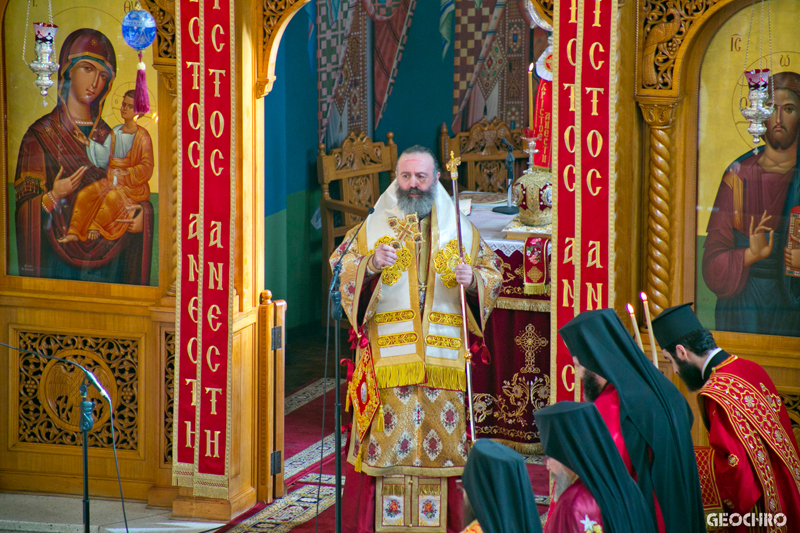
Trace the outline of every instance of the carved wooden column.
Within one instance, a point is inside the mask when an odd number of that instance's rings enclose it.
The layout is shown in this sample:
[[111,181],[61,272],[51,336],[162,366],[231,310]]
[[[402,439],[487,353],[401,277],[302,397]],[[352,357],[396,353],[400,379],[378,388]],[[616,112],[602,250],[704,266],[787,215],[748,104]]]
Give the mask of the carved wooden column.
[[674,150],[674,130],[676,102],[652,103],[639,102],[644,118],[650,129],[649,146],[649,188],[647,244],[648,259],[647,264],[647,288],[651,313],[656,316],[664,309],[670,306],[671,280],[670,276],[671,218],[672,206],[671,191],[675,166],[672,155]]
[[178,126],[179,122],[178,101],[174,93],[171,105],[172,117],[172,138],[173,149],[171,163],[172,176],[171,187],[171,199],[170,203],[171,209],[171,232],[172,242],[171,265],[171,282],[167,292],[168,295],[172,296],[176,295],[178,251],[178,241],[177,228],[178,208],[177,204],[178,196],[178,161],[179,157],[178,142]]

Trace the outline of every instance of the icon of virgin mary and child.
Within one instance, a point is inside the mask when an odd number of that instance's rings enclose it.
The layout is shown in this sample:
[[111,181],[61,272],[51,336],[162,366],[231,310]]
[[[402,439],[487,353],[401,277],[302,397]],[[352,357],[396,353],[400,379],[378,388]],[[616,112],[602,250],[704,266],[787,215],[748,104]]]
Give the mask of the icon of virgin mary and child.
[[153,143],[146,129],[136,124],[133,109],[133,90],[124,94],[120,110],[124,123],[111,128],[102,118],[103,107],[117,73],[116,55],[112,44],[104,34],[96,30],[85,28],[74,31],[67,37],[60,50],[58,80],[58,101],[54,110],[40,118],[29,127],[21,142],[15,178],[16,202],[16,233],[20,275],[36,277],[149,285],[154,223],[149,184],[154,168]]

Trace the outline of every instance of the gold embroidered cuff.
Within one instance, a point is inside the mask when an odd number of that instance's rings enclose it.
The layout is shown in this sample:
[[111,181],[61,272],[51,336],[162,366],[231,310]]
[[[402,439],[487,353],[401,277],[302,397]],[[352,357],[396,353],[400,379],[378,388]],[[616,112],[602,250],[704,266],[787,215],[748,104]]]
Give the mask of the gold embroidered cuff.
[[42,195],[42,205],[46,213],[50,214],[56,205],[56,201],[51,191],[46,194]]

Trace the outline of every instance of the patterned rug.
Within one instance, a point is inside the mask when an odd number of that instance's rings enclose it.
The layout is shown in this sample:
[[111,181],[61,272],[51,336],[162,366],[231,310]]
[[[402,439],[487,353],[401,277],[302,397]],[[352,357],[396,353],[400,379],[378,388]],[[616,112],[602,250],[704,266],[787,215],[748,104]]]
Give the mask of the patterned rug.
[[[220,529],[217,533],[283,533],[287,532],[302,533],[313,531],[318,506],[320,514],[318,528],[320,532],[333,530],[335,494],[333,468],[335,437],[333,433],[327,434],[323,440],[312,441],[306,436],[316,434],[319,440],[319,420],[312,415],[321,410],[322,395],[327,393],[327,409],[332,407],[334,380],[330,379],[326,382],[320,379],[305,386],[288,396],[285,402],[287,448],[292,439],[297,439],[300,434],[304,444],[295,442],[293,448],[300,451],[285,459],[284,474],[287,484],[288,494],[269,505],[260,504]],[[525,455],[534,490],[538,493],[547,492],[546,474],[541,456]],[[538,494],[534,497],[541,513],[549,504],[549,497]],[[323,459],[323,472],[320,477],[319,468],[321,451]],[[332,415],[326,418],[326,426],[330,428]],[[346,440],[343,435],[343,448]]]
[[263,532],[276,533],[284,533],[292,530],[297,526],[314,519],[316,515],[318,501],[320,513],[333,505],[335,501],[335,487],[322,485],[319,489],[319,498],[317,497],[318,485],[304,485],[268,506],[259,512],[229,529],[227,533],[259,533]]

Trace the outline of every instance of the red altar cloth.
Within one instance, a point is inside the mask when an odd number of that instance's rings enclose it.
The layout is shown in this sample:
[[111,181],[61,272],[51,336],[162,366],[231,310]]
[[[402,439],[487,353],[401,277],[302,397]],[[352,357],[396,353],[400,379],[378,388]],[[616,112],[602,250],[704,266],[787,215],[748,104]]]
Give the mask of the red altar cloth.
[[549,295],[525,295],[523,287],[522,251],[514,251],[508,256],[499,250],[495,250],[503,262],[503,284],[497,306],[489,317],[485,332],[485,341],[491,355],[491,363],[487,365],[478,357],[472,358],[475,365],[473,375],[473,398],[477,438],[491,438],[502,442],[523,453],[541,453],[539,435],[532,412],[547,405],[550,397],[550,306]]

